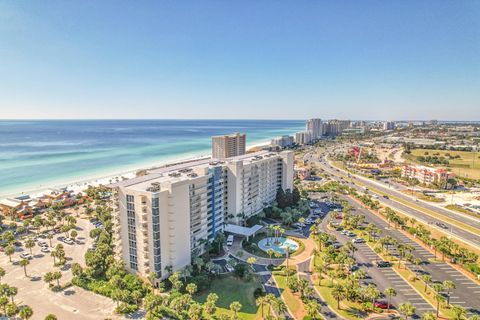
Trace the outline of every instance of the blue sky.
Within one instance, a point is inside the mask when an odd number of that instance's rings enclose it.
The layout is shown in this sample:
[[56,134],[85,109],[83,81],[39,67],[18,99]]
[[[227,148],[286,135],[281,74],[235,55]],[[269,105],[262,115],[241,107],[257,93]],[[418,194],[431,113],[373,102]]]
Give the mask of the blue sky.
[[310,117],[362,119],[431,119],[480,120],[480,1],[253,1],[8,1],[0,0],[0,118],[249,118],[302,119]]

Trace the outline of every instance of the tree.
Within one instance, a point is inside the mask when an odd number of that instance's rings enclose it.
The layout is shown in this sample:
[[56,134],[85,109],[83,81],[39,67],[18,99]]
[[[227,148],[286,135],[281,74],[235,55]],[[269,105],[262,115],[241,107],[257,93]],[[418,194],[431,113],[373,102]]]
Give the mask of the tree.
[[443,283],[443,287],[447,290],[447,304],[450,304],[450,301],[451,291],[456,288],[455,283],[453,281],[449,280],[445,280]]
[[337,301],[337,309],[340,309],[340,301],[344,299],[346,296],[345,290],[344,287],[338,284],[337,284],[333,287],[332,291],[332,295]]
[[14,254],[15,250],[15,249],[11,244],[7,246],[4,251],[5,253],[9,258],[9,262],[12,262],[11,257]]
[[262,320],[264,317],[264,307],[267,306],[268,306],[269,302],[266,296],[261,296],[256,299],[256,304],[261,310],[261,314]]
[[62,277],[62,273],[60,271],[57,271],[53,272],[53,281],[54,279],[57,283],[57,287],[60,287],[60,285],[59,281]]
[[197,285],[193,283],[188,283],[186,287],[186,291],[192,296],[194,295],[197,290]]
[[401,303],[399,306],[399,310],[404,316],[405,314],[405,320],[407,320],[409,316],[411,316],[415,314],[415,312],[416,308],[409,302],[404,302],[406,303]]
[[12,286],[8,286],[6,289],[5,294],[11,298],[11,303],[14,304],[14,296],[16,296],[18,292],[18,290],[17,288]]
[[6,315],[11,318],[13,318],[18,314],[19,310],[18,306],[14,303],[13,302],[8,304],[7,303],[6,310]]
[[6,275],[6,272],[4,268],[0,267],[0,281],[1,283],[1,279]]
[[214,293],[210,293],[207,297],[207,299],[205,303],[204,304],[204,310],[207,315],[212,316],[216,311],[216,303],[218,300],[218,295]]
[[29,238],[30,239],[27,239],[25,243],[25,247],[28,249],[30,249],[30,254],[34,255],[33,254],[32,249],[35,245],[35,241],[33,239]]
[[33,310],[28,306],[26,305],[22,307],[19,312],[19,315],[21,319],[26,319],[24,320],[31,318],[33,314]]
[[6,314],[6,307],[9,302],[8,297],[4,295],[0,296],[0,305],[3,309],[3,313]]
[[255,257],[249,257],[247,260],[247,262],[251,267],[253,270],[253,264],[255,264],[257,260]]
[[70,238],[74,241],[75,241],[77,236],[78,236],[78,232],[76,230],[72,230],[70,233]]
[[57,320],[57,319],[56,315],[52,314],[48,314],[45,318],[44,320]]
[[437,301],[436,312],[437,319],[439,317],[439,313],[440,303],[444,301],[445,301],[445,299],[442,294],[441,291],[443,290],[443,286],[440,284],[434,284],[433,288],[435,293],[434,299]]
[[29,260],[27,259],[22,259],[19,264],[24,268],[24,273],[27,278],[28,274],[27,276],[26,266],[29,264]]
[[429,275],[424,275],[422,276],[422,280],[423,280],[425,284],[424,288],[424,292],[428,291],[427,290],[428,284],[432,281],[432,277]]
[[423,313],[421,319],[424,320],[436,320],[436,317],[434,313],[429,311],[430,312],[427,312]]
[[305,304],[305,308],[307,312],[307,316],[311,317],[309,318],[315,319],[319,316],[321,307],[320,308],[320,304],[315,300],[310,300]]
[[272,264],[272,255],[274,255],[274,249],[273,251],[270,247],[267,251],[267,253],[269,256],[270,260],[270,264]]
[[230,304],[229,308],[234,314],[234,319],[238,319],[237,313],[241,310],[242,306],[239,301],[235,301]]
[[387,310],[389,310],[391,306],[391,301],[392,297],[393,297],[397,295],[397,293],[395,289],[391,287],[389,287],[385,289],[384,293],[388,298],[388,305]]
[[462,307],[457,305],[453,305],[452,308],[453,317],[450,319],[455,320],[462,320],[466,319],[466,315],[467,313],[465,309],[465,308]]

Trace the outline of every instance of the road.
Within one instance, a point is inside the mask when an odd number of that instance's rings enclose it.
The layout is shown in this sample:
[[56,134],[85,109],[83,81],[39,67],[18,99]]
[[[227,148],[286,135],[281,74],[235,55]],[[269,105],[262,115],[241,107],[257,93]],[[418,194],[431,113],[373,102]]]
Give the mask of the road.
[[[439,218],[436,218],[423,212],[394,200],[381,197],[378,200],[385,205],[403,212],[423,222],[428,223],[433,227],[449,235],[454,236],[471,245],[480,248],[480,234],[475,234],[458,227]],[[340,170],[331,166],[323,157],[319,159],[315,154],[310,154],[305,156],[310,161],[314,161],[323,169],[332,176],[334,180],[341,181],[341,178],[348,178],[347,174]],[[473,221],[469,218],[465,217],[460,214],[456,214],[446,210],[440,210],[440,208],[429,205],[422,202],[415,202],[415,204],[436,212],[450,218],[454,219],[463,223],[467,223],[472,226],[480,228],[480,222]],[[408,196],[386,187],[382,187],[366,178],[355,176],[358,179],[362,179],[362,183],[369,187],[378,189],[385,193],[402,199],[411,202],[412,200]],[[355,188],[358,192],[362,192],[365,190],[358,185],[350,183],[349,186]],[[447,225],[447,230],[441,228],[436,225],[438,223]]]
[[[365,223],[373,223],[382,230],[382,236],[391,236],[400,243],[411,245],[416,249],[412,253],[415,258],[419,258],[425,262],[418,266],[414,266],[408,262],[407,265],[411,270],[418,270],[419,275],[426,273],[431,275],[433,281],[438,281],[442,282],[446,280],[450,280],[454,282],[457,288],[452,292],[450,302],[454,305],[459,305],[466,308],[470,315],[476,314],[480,314],[480,286],[447,263],[439,262],[434,263],[429,261],[434,258],[434,254],[428,251],[422,246],[402,233],[401,231],[389,227],[387,222],[382,219],[368,210],[363,208],[356,202],[349,198],[343,197],[351,204],[354,209],[355,214],[360,214],[365,216]],[[398,256],[396,248],[391,247],[391,253]]]

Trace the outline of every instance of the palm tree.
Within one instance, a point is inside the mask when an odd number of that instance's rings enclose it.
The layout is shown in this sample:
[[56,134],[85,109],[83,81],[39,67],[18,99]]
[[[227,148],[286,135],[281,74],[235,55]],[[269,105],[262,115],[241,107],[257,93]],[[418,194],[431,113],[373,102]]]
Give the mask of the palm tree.
[[24,268],[24,273],[27,278],[27,274],[26,267],[29,263],[29,260],[27,259],[22,259],[19,264]]
[[49,233],[48,232],[47,237],[49,240],[50,247],[52,247],[52,242],[53,234]]
[[24,320],[31,318],[33,314],[33,311],[29,306],[25,305],[20,310],[19,315],[21,319],[26,319]]
[[216,303],[218,300],[218,295],[214,293],[210,293],[207,297],[207,299],[204,305],[204,310],[207,315],[212,316],[216,311]]
[[194,295],[197,290],[197,285],[193,283],[188,283],[186,287],[186,291],[192,296]]
[[261,308],[261,314],[262,320],[264,317],[264,307],[267,306],[268,306],[269,302],[266,297],[267,296],[261,296],[256,299],[256,305]]
[[230,304],[229,308],[234,314],[234,319],[237,319],[237,313],[241,310],[242,306],[239,301],[235,301]]
[[15,250],[14,248],[11,244],[7,246],[4,251],[7,256],[9,256],[9,262],[12,262],[11,257],[14,254]]
[[43,278],[46,283],[50,286],[51,286],[51,284],[54,280],[53,273],[51,272],[47,272],[44,276]]
[[436,310],[436,314],[437,318],[439,317],[439,313],[440,303],[444,301],[445,301],[445,299],[441,293],[442,289],[443,291],[443,286],[440,284],[434,284],[433,288],[435,292],[435,294],[434,298],[437,302]]
[[462,320],[466,319],[466,312],[465,308],[462,307],[457,305],[453,305],[451,311],[452,309],[453,317],[450,319],[455,320]]
[[333,297],[337,300],[337,309],[340,309],[340,301],[344,299],[345,297],[345,291],[344,287],[338,284],[336,284],[333,288],[331,293]]
[[30,238],[26,240],[25,245],[26,248],[30,249],[30,254],[33,254],[32,249],[35,245],[35,241],[32,239]]
[[423,313],[421,319],[424,320],[435,320],[437,319],[434,313],[429,311],[430,312],[427,312]]
[[405,302],[407,303],[401,303],[399,306],[399,312],[405,315],[405,320],[407,320],[409,316],[411,316],[416,313],[415,312],[416,308],[409,302]]
[[443,286],[446,290],[447,288],[447,304],[451,303],[450,302],[451,291],[455,289],[456,287],[455,283],[453,281],[449,280],[445,280],[443,283]]
[[428,291],[427,290],[428,284],[429,283],[432,281],[432,277],[429,275],[424,275],[421,277],[425,284],[424,288],[424,292]]
[[18,292],[18,290],[17,288],[12,286],[8,286],[6,289],[6,295],[10,297],[11,299],[11,303],[14,304],[14,296],[16,296]]
[[3,295],[4,296],[0,296],[0,305],[3,309],[3,313],[6,314],[6,307],[9,302],[8,297],[7,297]]
[[280,298],[276,298],[273,300],[273,304],[274,304],[278,314],[279,315],[286,313],[288,310],[288,309],[284,301]]
[[273,251],[270,247],[267,251],[267,253],[269,256],[270,260],[270,264],[272,264],[272,256],[274,253],[274,249]]
[[55,271],[54,273],[53,271],[53,281],[54,279],[57,283],[57,287],[60,287],[59,280],[61,279],[62,275],[63,274],[59,271]]
[[313,319],[316,319],[318,316],[320,312],[320,305],[317,301],[313,300],[309,300],[305,305],[305,308],[307,312],[307,316],[308,316]]
[[388,303],[387,310],[389,311],[391,305],[391,301],[392,297],[397,295],[397,293],[395,289],[391,287],[389,287],[385,289],[384,293],[388,298]]
[[247,262],[250,266],[253,270],[253,264],[255,264],[257,260],[255,257],[250,257],[247,259]]
[[1,281],[1,280],[6,274],[5,268],[4,270],[1,266],[0,268],[0,283]]

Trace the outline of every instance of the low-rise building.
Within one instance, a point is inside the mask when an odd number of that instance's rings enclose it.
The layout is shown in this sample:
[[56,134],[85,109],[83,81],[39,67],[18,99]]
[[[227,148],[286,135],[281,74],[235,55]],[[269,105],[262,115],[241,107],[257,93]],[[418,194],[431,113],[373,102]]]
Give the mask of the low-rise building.
[[440,186],[447,186],[448,179],[453,178],[455,174],[442,168],[433,168],[424,166],[404,165],[401,173],[402,177],[411,178],[417,179],[421,184],[429,185],[434,183]]

